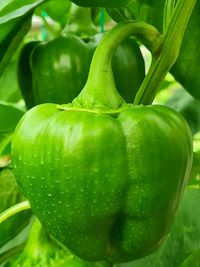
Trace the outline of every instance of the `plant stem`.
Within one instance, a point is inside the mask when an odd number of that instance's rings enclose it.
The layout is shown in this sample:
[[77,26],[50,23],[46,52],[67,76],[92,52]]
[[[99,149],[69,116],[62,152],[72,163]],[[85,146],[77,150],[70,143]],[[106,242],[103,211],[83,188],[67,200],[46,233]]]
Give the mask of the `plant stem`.
[[163,17],[163,32],[164,34],[167,30],[169,25],[175,9],[176,4],[176,0],[166,0],[165,3]]
[[105,22],[105,10],[102,8],[100,11],[100,26],[101,32],[104,32],[105,28],[104,30]]
[[191,14],[197,0],[179,0],[177,4],[167,31],[163,38],[163,42],[161,46],[161,52],[158,58],[152,62],[151,66],[137,94],[135,99],[134,104],[138,105],[139,104],[151,104],[155,97],[160,85],[163,81],[166,75],[171,68],[174,64],[178,57],[182,41],[184,34],[186,28]]
[[112,58],[113,54],[121,42],[126,38],[131,35],[135,36],[145,44],[150,50],[155,57],[157,57],[158,50],[161,38],[161,36],[157,29],[150,25],[142,22],[129,21],[125,21],[120,23],[105,35],[105,36],[100,43],[95,52],[92,61],[87,82],[85,86],[77,98],[73,102],[74,105],[80,107],[96,109],[100,108],[106,110],[113,109],[117,109],[122,107],[126,104],[122,98],[117,91],[115,85],[112,69]]
[[5,220],[18,213],[25,210],[30,209],[30,205],[29,205],[28,201],[24,201],[24,202],[19,203],[9,208],[0,214],[0,224],[4,222]]
[[94,24],[93,23],[91,13],[91,9],[77,6],[76,5],[72,3],[71,6],[68,22],[66,26],[63,31],[63,33],[66,33],[71,32],[77,35],[82,36],[88,35],[92,35],[97,33],[97,29],[96,29]]

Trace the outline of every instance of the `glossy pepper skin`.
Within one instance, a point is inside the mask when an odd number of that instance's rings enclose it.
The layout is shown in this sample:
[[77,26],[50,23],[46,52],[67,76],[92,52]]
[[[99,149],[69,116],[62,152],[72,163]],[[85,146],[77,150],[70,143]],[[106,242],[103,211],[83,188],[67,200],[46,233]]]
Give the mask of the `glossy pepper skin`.
[[34,108],[27,113],[18,126],[13,139],[13,167],[20,187],[30,202],[33,210],[48,231],[78,256],[83,259],[92,261],[107,260],[114,262],[123,262],[133,260],[149,253],[165,238],[171,224],[191,167],[191,158],[192,152],[190,132],[184,119],[176,112],[164,106],[141,106],[131,107],[115,116],[83,110],[59,110],[55,104],[43,104]]
[[127,6],[131,1],[132,0],[73,0],[71,1],[80,6],[87,7],[110,7],[114,8],[123,7]]
[[60,36],[52,41],[38,45],[33,51],[31,59],[32,79],[35,103],[38,104],[43,103],[54,102],[59,104],[71,102],[73,98],[77,96],[84,85],[87,79],[89,68],[94,50],[94,45],[86,43],[78,37],[72,34],[68,34],[65,36]]
[[27,112],[18,125],[14,134],[12,145],[13,167],[17,181],[24,194],[29,201],[33,211],[48,232],[66,246],[76,255],[85,261],[100,261],[104,260],[113,263],[131,261],[149,254],[163,242],[168,233],[189,176],[192,163],[192,139],[190,130],[184,118],[177,112],[165,106],[148,106],[127,104],[119,94],[116,89],[112,71],[112,56],[121,41],[134,32],[153,32],[152,26],[137,24],[132,20],[120,23],[105,36],[95,51],[90,68],[88,79],[83,89],[71,104],[62,105],[50,104],[39,105]]

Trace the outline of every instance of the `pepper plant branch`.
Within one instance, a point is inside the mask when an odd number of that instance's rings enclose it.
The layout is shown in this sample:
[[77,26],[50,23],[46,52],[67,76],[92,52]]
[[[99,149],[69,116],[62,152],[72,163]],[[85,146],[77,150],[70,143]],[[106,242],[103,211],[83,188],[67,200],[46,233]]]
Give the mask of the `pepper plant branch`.
[[97,33],[97,28],[96,30],[95,26],[92,21],[91,8],[87,8],[78,6],[72,3],[70,9],[68,21],[66,27],[64,28],[62,32],[63,34],[71,32],[80,35],[92,35]]
[[29,205],[28,201],[23,201],[25,202],[21,202],[9,208],[0,214],[0,224],[4,222],[5,220],[18,213],[25,210],[30,209],[30,205]]
[[178,57],[182,41],[184,34],[186,28],[191,14],[197,0],[179,0],[177,4],[172,17],[166,33],[164,34],[162,43],[160,45],[160,54],[156,60],[153,60],[149,70],[137,94],[135,99],[134,104],[138,105],[139,104],[151,104],[155,97],[160,85],[163,81],[166,75],[171,68],[174,64]]

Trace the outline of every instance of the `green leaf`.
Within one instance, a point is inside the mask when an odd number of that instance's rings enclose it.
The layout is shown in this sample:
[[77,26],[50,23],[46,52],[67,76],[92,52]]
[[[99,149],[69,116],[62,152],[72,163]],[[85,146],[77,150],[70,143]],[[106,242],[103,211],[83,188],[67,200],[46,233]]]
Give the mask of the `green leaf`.
[[179,267],[199,267],[200,265],[200,250],[194,250]]
[[27,16],[26,16],[21,19],[16,19],[14,20],[1,25],[0,23],[0,27],[1,32],[0,37],[0,76],[1,76],[6,66],[9,62],[13,55],[16,51],[17,48],[26,34],[29,30],[31,26],[31,15]]
[[24,113],[20,110],[14,107],[8,105],[0,104],[0,156],[2,152],[11,140],[12,134],[18,122],[23,115]]
[[124,20],[128,20],[135,19],[138,17],[138,13],[137,4],[136,6],[134,1],[132,5],[133,9],[134,10],[127,8],[129,7],[121,8],[107,8],[107,11],[110,16],[111,16],[114,21],[119,22]]
[[[1,190],[0,199],[0,213],[4,211],[15,204],[20,202],[24,199],[22,195],[19,191],[12,170],[8,168],[4,168],[4,169],[0,171],[0,186]],[[0,225],[0,247],[10,240],[16,236],[18,232],[22,230],[29,221],[31,213],[30,211],[26,211],[15,215],[1,224]]]
[[189,125],[193,134],[194,134],[200,131],[200,101],[199,101],[191,96],[187,91],[182,88],[178,88],[178,90],[175,90],[175,91],[165,104],[170,107],[176,110],[185,118]]
[[129,3],[133,1],[134,0],[70,0],[73,2],[77,5],[79,6],[86,7],[115,7],[113,8],[127,6]]
[[[154,2],[149,3],[148,1],[132,0],[128,6],[121,8],[107,8],[107,11],[114,21],[119,22],[123,20],[128,20],[133,19],[139,21],[147,21],[147,17],[150,12],[149,11],[150,7],[152,8],[154,4],[152,3]],[[159,5],[160,1],[156,3]],[[161,4],[162,2],[164,0],[161,0]]]
[[[200,189],[194,189],[188,188],[184,194],[183,200],[179,209],[174,223],[171,231],[168,238],[162,246],[156,251],[152,254],[140,260],[135,261],[130,263],[122,264],[118,264],[117,267],[168,267],[170,266],[177,267],[195,250],[200,250],[200,219],[200,211],[199,207],[200,199]],[[194,267],[191,264],[190,267]]]
[[22,97],[19,88],[17,78],[17,60],[15,59],[13,60],[11,60],[0,79],[0,101],[15,103],[19,101]]
[[34,8],[46,0],[28,0],[24,1],[12,0],[5,0],[0,2],[0,77],[9,61],[12,57],[23,38],[29,30],[31,26],[31,22],[32,12]]
[[28,13],[41,3],[45,1],[46,0],[28,0],[24,1],[12,0],[5,0],[0,2],[0,24],[3,24],[11,20],[22,16]]

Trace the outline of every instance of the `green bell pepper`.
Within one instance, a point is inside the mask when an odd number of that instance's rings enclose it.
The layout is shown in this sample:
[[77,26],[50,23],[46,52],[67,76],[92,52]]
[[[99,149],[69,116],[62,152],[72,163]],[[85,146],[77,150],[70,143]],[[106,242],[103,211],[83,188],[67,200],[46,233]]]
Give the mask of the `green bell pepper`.
[[[94,35],[94,27],[91,22],[91,18],[90,9],[82,8],[73,6],[73,11],[71,14],[71,18],[63,34],[57,38],[49,42],[40,44],[35,47],[35,42],[26,45],[22,52],[19,62],[18,73],[19,84],[27,106],[27,108],[42,103],[54,102],[59,104],[70,103],[80,92],[86,82],[93,54],[99,42],[102,38],[104,34],[100,34]],[[130,38],[121,43],[113,58],[113,70],[117,89],[127,102],[132,102],[145,76],[144,60],[141,53],[138,45],[135,40]],[[33,52],[29,49],[33,47]]]
[[19,57],[18,64],[17,72],[18,82],[20,89],[22,95],[26,104],[27,109],[29,109],[36,105],[33,93],[32,78],[31,67],[29,61],[31,53],[36,46],[41,42],[38,41],[33,41],[28,43],[23,47]]
[[67,103],[71,102],[73,98],[77,96],[87,79],[90,64],[94,50],[93,46],[85,43],[79,38],[72,34],[68,34],[65,36],[62,35],[50,42],[38,45],[33,51],[31,61],[32,76],[34,97],[36,104],[52,102],[59,103]]
[[190,130],[184,118],[177,112],[165,106],[153,106],[131,105],[126,103],[116,90],[112,72],[112,55],[121,41],[133,32],[141,34],[154,31],[153,26],[132,22],[123,22],[110,31],[104,38],[96,50],[93,58],[87,82],[80,94],[75,98],[71,104],[62,105],[50,104],[43,104],[36,107],[27,112],[20,122],[14,134],[12,144],[13,166],[18,183],[30,203],[32,209],[49,233],[70,249],[73,253],[82,259],[89,261],[97,261],[106,260],[113,263],[130,261],[144,256],[150,253],[162,244],[168,234],[190,173],[192,162],[192,139]]

